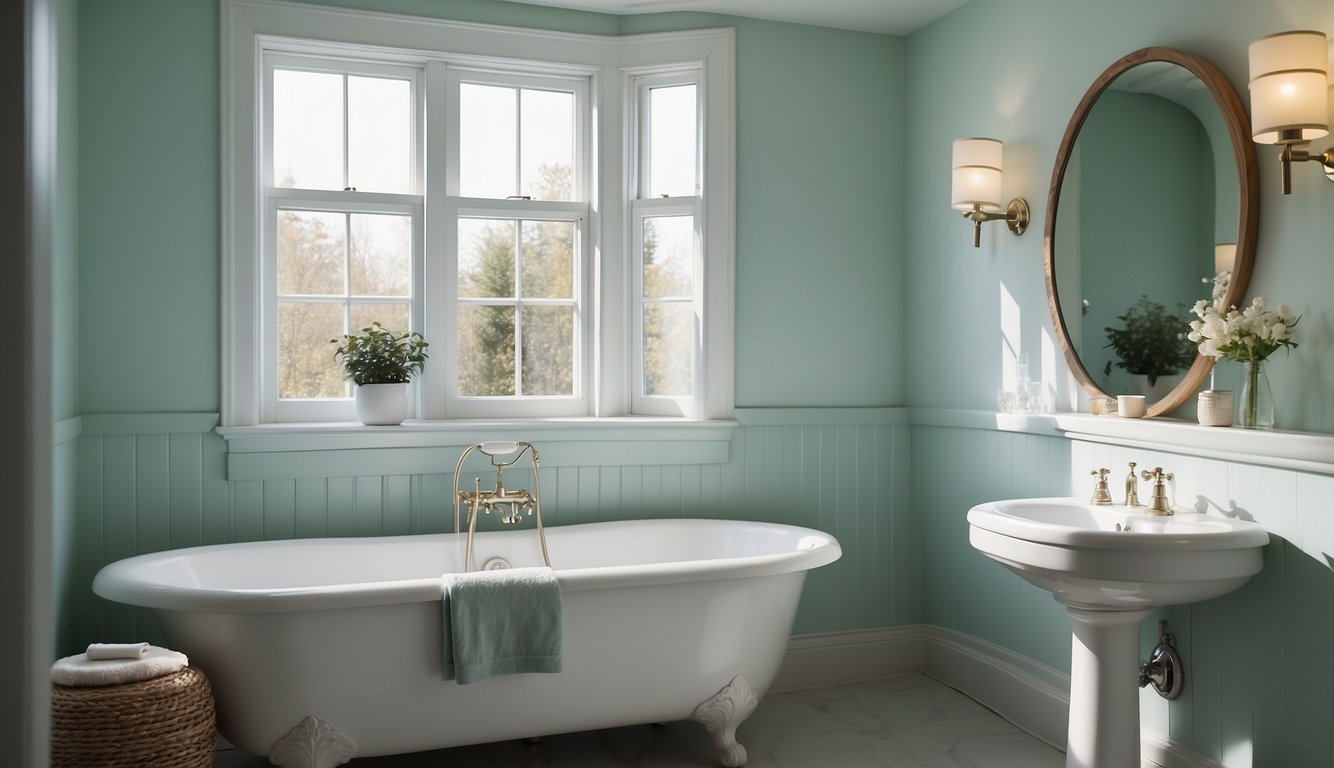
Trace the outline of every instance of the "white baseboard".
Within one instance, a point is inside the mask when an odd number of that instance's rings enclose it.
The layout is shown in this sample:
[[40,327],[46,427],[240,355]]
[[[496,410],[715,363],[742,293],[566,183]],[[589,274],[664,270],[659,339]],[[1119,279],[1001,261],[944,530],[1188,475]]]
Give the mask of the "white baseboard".
[[[924,625],[905,626],[796,636],[790,640],[786,657],[771,689],[771,693],[832,685],[903,674],[924,673],[962,692],[1040,740],[1062,750],[1066,743],[1069,703],[1069,676],[993,643],[948,629]],[[1142,768],[1225,768],[1221,764],[1148,729],[1141,729]]]
[[919,672],[923,669],[922,640],[925,627],[921,625],[803,635],[790,639],[784,661],[770,690],[778,692],[833,685],[890,676]]
[[1037,738],[1059,749],[1066,746],[1069,703],[1069,680],[1068,676],[995,644],[951,630],[926,626],[924,639],[924,673],[963,692]]
[[1162,734],[1151,730],[1141,728],[1141,756],[1142,768],[1226,768],[1222,764],[1172,741]]

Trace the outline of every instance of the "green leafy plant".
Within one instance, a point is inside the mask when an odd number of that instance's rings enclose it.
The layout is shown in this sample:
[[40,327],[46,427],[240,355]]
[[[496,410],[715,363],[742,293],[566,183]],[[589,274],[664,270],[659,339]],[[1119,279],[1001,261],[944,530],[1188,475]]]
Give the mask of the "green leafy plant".
[[[1196,355],[1195,345],[1187,339],[1183,330],[1186,326],[1183,318],[1170,314],[1163,305],[1150,300],[1145,294],[1118,319],[1124,324],[1123,328],[1105,327],[1109,343],[1104,346],[1112,348],[1119,360],[1114,364],[1132,374],[1146,375],[1150,386],[1155,385],[1158,377],[1172,375],[1192,364]],[[1110,374],[1112,365],[1110,360],[1104,368],[1104,374]]]
[[427,356],[424,350],[429,345],[418,332],[396,334],[387,330],[378,322],[373,322],[371,326],[361,329],[361,333],[330,340],[331,344],[339,344],[334,353],[336,359],[340,358],[346,375],[357,385],[409,382],[414,374],[420,373]]

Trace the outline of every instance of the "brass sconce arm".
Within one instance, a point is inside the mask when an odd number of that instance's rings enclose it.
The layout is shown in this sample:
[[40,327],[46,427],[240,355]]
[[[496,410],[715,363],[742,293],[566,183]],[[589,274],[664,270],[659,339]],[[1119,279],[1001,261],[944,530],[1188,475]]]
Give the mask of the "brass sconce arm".
[[995,213],[982,210],[981,205],[974,205],[972,209],[962,212],[963,217],[973,222],[973,247],[980,248],[980,242],[981,226],[983,222],[998,220],[1005,221],[1010,231],[1017,235],[1021,235],[1025,232],[1030,221],[1030,210],[1025,198],[1014,198],[1010,202],[1005,213]]
[[1334,148],[1327,149],[1322,152],[1312,152],[1305,149],[1311,142],[1295,142],[1283,144],[1283,150],[1279,157],[1282,170],[1282,182],[1283,194],[1291,194],[1291,164],[1295,162],[1314,161],[1321,164],[1326,176],[1330,181],[1334,181]]

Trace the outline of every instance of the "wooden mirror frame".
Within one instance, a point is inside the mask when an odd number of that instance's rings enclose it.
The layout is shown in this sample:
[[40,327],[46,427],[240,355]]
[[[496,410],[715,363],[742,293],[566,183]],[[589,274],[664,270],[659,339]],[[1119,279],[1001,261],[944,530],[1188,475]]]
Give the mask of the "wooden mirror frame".
[[[1080,130],[1100,96],[1116,78],[1136,66],[1149,62],[1169,62],[1183,67],[1204,83],[1221,111],[1231,139],[1239,186],[1239,201],[1237,246],[1229,288],[1225,297],[1225,306],[1239,306],[1247,288],[1255,257],[1259,207],[1257,162],[1249,118],[1241,99],[1221,71],[1208,60],[1191,53],[1168,47],[1149,47],[1132,52],[1111,65],[1094,82],[1078,105],[1067,127],[1056,156],[1049,193],[1044,231],[1044,268],[1048,303],[1057,337],[1071,371],[1090,397],[1111,397],[1092,378],[1082,362],[1065,323],[1056,286],[1055,233],[1062,182]],[[1159,400],[1148,405],[1147,416],[1152,417],[1171,412],[1188,400],[1200,386],[1215,363],[1215,359],[1198,355],[1176,387]]]

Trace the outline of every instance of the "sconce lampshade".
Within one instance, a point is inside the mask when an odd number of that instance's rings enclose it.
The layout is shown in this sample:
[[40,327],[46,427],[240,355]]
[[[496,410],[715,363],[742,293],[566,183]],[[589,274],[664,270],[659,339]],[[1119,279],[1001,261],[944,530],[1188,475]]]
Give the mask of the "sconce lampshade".
[[986,211],[999,211],[1003,209],[1001,193],[1002,183],[1002,141],[989,138],[966,138],[954,140],[953,147],[951,204],[954,209],[967,211],[979,206]]
[[1322,137],[1328,133],[1328,54],[1325,34],[1317,31],[1294,31],[1267,36],[1257,40],[1249,46],[1250,78],[1249,87],[1251,104],[1253,139],[1257,144],[1283,144],[1303,142]]

